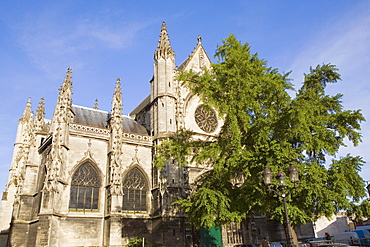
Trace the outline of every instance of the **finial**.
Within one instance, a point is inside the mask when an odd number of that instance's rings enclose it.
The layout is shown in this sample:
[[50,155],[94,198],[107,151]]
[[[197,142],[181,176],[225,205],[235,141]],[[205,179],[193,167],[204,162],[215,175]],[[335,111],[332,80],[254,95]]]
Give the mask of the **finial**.
[[40,100],[39,105],[36,112],[36,120],[41,121],[42,121],[45,115],[44,99],[44,98],[43,96]]
[[71,82],[72,76],[71,77],[72,72],[72,68],[70,67],[68,67],[68,70],[67,70],[65,79],[62,85],[60,86],[59,91],[61,92],[65,92],[67,90],[71,90],[72,86],[72,80]]
[[68,80],[72,79],[72,75],[71,77],[72,72],[72,68],[70,67],[68,67],[67,74],[66,78],[64,79]]
[[198,39],[198,44],[201,44],[202,42],[202,37],[199,35],[198,34],[197,41]]
[[31,97],[29,97],[27,101],[25,111],[24,109],[24,114],[22,115],[28,115],[29,112],[31,112]]
[[60,121],[64,122],[68,122],[71,121],[73,113],[70,111],[72,104],[72,81],[71,79],[72,69],[73,68],[69,67],[68,68],[65,79],[59,89],[59,93],[52,120],[53,123],[59,123]]
[[161,32],[159,37],[160,37],[159,41],[158,42],[157,50],[155,51],[154,58],[157,60],[161,58],[166,59],[171,57],[173,58],[174,57],[174,53],[171,47],[167,30],[165,22],[162,22]]
[[31,107],[31,97],[29,97],[25,108],[22,116],[21,119],[22,120],[26,121],[27,120],[32,117],[33,113]]
[[98,109],[98,99],[96,97],[94,105],[94,109]]
[[121,81],[119,77],[116,79],[116,83],[115,90],[118,94],[118,92],[121,93]]
[[117,78],[116,83],[115,90],[113,95],[112,110],[112,115],[121,115],[122,109],[122,98],[121,85],[120,78]]
[[161,31],[163,31],[167,29],[166,27],[166,23],[164,21],[162,22]]

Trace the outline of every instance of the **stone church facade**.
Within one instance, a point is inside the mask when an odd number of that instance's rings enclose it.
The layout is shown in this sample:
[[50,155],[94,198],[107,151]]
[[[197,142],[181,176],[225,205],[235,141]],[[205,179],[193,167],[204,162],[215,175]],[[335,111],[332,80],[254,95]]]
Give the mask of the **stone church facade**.
[[[189,194],[191,190],[191,185],[200,175],[212,167],[192,165],[185,167],[178,167],[176,161],[168,161],[160,171],[153,164],[155,146],[181,128],[189,129],[196,133],[196,138],[210,138],[218,133],[223,123],[215,111],[204,110],[200,98],[191,94],[188,87],[175,79],[180,71],[189,70],[200,72],[211,64],[199,37],[197,45],[189,57],[180,65],[176,66],[174,52],[171,47],[165,23],[163,22],[157,49],[154,54],[154,72],[150,84],[150,94],[127,117],[122,114],[121,80],[117,79],[113,93],[112,108],[110,112],[99,110],[96,104],[92,109],[72,104],[72,69],[68,69],[65,79],[59,90],[59,94],[52,119],[45,119],[44,101],[41,100],[34,115],[29,99],[19,121],[8,182],[2,197],[0,212],[0,247],[11,246],[123,246],[135,237],[143,237],[153,246],[199,246],[199,231],[195,230],[186,220],[186,215],[172,202]],[[269,227],[281,234],[281,225],[277,225],[263,217],[257,217],[241,224],[234,223],[222,228],[222,242],[225,247],[243,243],[256,243],[269,233]]]
[[190,184],[203,172],[211,168],[192,166],[179,168],[175,161],[169,161],[161,171],[153,166],[155,146],[181,128],[192,129],[201,138],[212,136],[220,130],[222,122],[214,112],[203,111],[199,98],[191,95],[189,90],[175,79],[179,71],[192,69],[198,71],[210,66],[210,61],[198,37],[198,43],[191,55],[179,66],[175,66],[175,56],[170,44],[165,23],[163,22],[157,49],[154,54],[154,74],[150,82],[151,94],[138,105],[129,116],[122,115],[122,102],[120,82],[118,78],[114,90],[111,112],[85,107],[72,104],[72,71],[70,67],[60,89],[52,120],[44,119],[44,104],[42,99],[34,115],[30,99],[19,122],[8,182],[2,197],[0,216],[0,246],[122,246],[136,236],[144,237],[154,246],[192,246],[194,231],[179,208],[171,203],[181,196],[185,196],[190,190]]

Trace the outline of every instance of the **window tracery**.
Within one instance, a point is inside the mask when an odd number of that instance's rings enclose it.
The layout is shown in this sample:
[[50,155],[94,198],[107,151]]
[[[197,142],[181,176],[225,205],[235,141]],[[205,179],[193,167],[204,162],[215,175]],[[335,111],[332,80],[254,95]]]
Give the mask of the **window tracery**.
[[69,208],[73,210],[93,211],[98,210],[99,192],[100,184],[100,180],[97,172],[93,166],[89,163],[84,163],[76,170],[72,178],[71,184],[70,201]]
[[146,179],[142,173],[138,168],[134,168],[126,176],[123,181],[123,210],[130,211],[146,211],[146,207],[147,187]]
[[216,129],[218,124],[217,117],[216,113],[214,109],[208,109],[203,105],[201,105],[197,107],[194,114],[195,120],[200,129],[208,133],[214,132]]

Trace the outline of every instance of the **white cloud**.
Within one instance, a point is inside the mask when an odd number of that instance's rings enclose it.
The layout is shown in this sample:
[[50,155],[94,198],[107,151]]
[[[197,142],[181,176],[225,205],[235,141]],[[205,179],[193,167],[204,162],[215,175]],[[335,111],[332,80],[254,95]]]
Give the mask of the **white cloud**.
[[[359,147],[353,148],[350,143],[347,148],[342,148],[339,153],[340,156],[344,156],[348,153],[364,157],[364,160],[370,162],[370,155],[368,151],[370,148],[370,89],[369,85],[370,71],[370,2],[366,2],[357,6],[346,15],[341,18],[322,26],[317,35],[307,42],[306,46],[298,56],[291,66],[290,70],[293,70],[292,77],[295,81],[296,87],[300,87],[299,83],[303,80],[302,73],[308,73],[309,66],[314,66],[318,64],[329,63],[337,65],[339,72],[342,76],[343,82],[339,82],[335,85],[328,85],[328,90],[329,94],[344,93],[343,101],[345,109],[363,109],[363,113],[365,117],[369,122],[362,123],[363,143]],[[365,180],[370,180],[370,165],[366,163],[361,174]]]
[[58,18],[49,15],[41,17],[36,17],[30,21],[24,22],[17,28],[20,46],[26,50],[31,61],[38,68],[43,71],[51,74],[60,70],[60,66],[66,69],[66,64],[74,64],[74,67],[80,67],[90,59],[80,54],[86,51],[97,52],[106,49],[124,49],[132,45],[137,34],[148,25],[148,23],[117,21],[109,20],[109,18],[86,18],[75,20],[69,20],[60,24]]
[[102,24],[101,22],[94,22],[85,19],[78,24],[76,30],[76,36],[84,37],[86,38],[90,37],[96,41],[95,44],[100,42],[110,48],[115,49],[121,49],[130,46],[136,35],[138,31],[139,31],[147,26],[145,24],[137,23],[121,23],[118,25],[111,26],[113,25]]
[[302,74],[308,70],[309,66],[317,64],[328,63],[336,64],[340,69],[342,74],[344,73],[348,74],[358,70],[358,68],[368,67],[370,61],[370,57],[366,55],[370,53],[369,45],[370,43],[370,2],[367,2],[352,10],[349,14],[334,22],[323,25],[322,29],[318,30],[318,34],[310,40],[308,42],[291,66],[293,70],[294,75]]

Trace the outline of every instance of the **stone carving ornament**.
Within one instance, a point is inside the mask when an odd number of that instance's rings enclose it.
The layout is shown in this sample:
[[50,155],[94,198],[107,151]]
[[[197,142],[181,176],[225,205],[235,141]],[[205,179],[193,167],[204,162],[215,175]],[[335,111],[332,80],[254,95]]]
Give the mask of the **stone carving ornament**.
[[216,113],[214,109],[206,109],[204,105],[201,105],[197,107],[194,114],[195,120],[200,129],[208,133],[214,132],[216,129],[218,124],[217,117]]
[[124,181],[123,187],[126,188],[128,188],[140,190],[146,189],[146,186],[145,179],[141,173],[137,168],[135,168],[130,172]]

